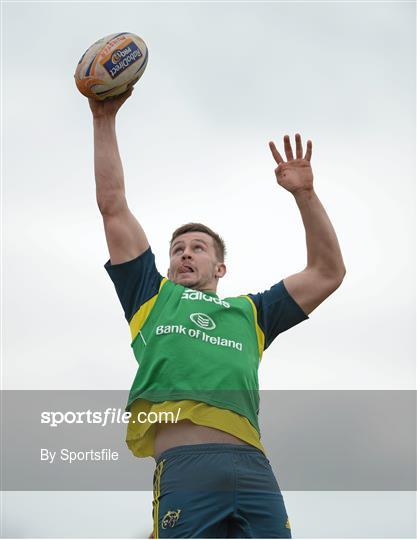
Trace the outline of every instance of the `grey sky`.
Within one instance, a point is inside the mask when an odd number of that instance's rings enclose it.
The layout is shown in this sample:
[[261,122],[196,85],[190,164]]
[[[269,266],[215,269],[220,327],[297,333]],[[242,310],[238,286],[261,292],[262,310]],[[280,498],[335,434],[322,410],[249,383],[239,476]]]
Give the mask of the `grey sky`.
[[[228,249],[227,272],[217,291],[221,297],[265,290],[288,275],[302,270],[307,262],[302,220],[292,195],[276,184],[273,161],[266,143],[272,138],[281,149],[283,134],[301,132],[303,139],[312,138],[315,188],[337,232],[348,273],[340,289],[310,315],[310,319],[279,336],[264,355],[259,375],[262,389],[411,389],[415,387],[415,3],[396,2],[202,3],[3,3],[3,74],[3,344],[2,355],[3,389],[128,389],[137,368],[129,343],[129,331],[115,292],[102,264],[109,258],[94,191],[92,123],[87,101],[77,90],[72,76],[79,57],[97,39],[113,32],[130,31],[142,36],[149,48],[148,68],[118,115],[117,128],[130,207],[145,229],[162,275],[168,268],[168,243],[173,229],[188,221],[203,221],[223,236]],[[355,535],[372,536],[376,527],[357,528]],[[325,513],[329,531],[336,530]]]
[[[410,3],[374,3],[118,4],[36,3],[4,5],[4,170],[4,371],[6,388],[128,388],[136,365],[129,346],[129,332],[112,286],[102,266],[108,255],[94,191],[92,125],[87,100],[77,91],[72,76],[79,57],[96,38],[123,29],[139,33],[149,45],[149,64],[133,95],[120,112],[117,125],[129,203],[149,237],[161,274],[168,268],[167,243],[174,228],[193,219],[207,224],[224,236],[229,251],[228,272],[218,288],[221,296],[261,291],[305,266],[306,252],[303,224],[293,197],[276,184],[273,161],[266,143],[272,138],[282,147],[282,134],[299,132],[313,140],[313,166],[316,190],[336,229],[348,272],[342,287],[303,323],[278,338],[265,355],[259,378],[264,388],[413,388],[415,379],[414,348],[414,176],[415,6]],[[30,45],[31,56],[14,42],[18,31]]]

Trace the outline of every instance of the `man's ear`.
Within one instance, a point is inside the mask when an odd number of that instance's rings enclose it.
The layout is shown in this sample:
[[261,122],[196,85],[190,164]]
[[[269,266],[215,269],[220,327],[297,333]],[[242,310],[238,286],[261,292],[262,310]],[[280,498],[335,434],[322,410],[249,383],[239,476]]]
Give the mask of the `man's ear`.
[[226,267],[224,263],[220,263],[218,266],[218,271],[217,269],[216,276],[217,278],[221,278],[225,275],[227,271]]

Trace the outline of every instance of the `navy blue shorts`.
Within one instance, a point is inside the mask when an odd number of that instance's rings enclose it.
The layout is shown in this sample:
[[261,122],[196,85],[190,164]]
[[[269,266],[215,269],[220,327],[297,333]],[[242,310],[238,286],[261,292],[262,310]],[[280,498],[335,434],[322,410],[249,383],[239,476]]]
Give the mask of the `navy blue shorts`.
[[154,497],[153,504],[154,538],[291,538],[290,526],[282,495],[269,461],[261,451],[250,445],[242,445],[215,443],[177,446],[162,452],[158,459],[154,475]]

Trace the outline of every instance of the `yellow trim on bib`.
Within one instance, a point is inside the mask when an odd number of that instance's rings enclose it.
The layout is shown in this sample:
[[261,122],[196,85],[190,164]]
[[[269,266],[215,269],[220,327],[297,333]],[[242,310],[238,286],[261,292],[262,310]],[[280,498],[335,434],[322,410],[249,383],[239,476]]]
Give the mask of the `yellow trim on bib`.
[[137,336],[140,331],[153,308],[156,301],[160,292],[162,287],[168,279],[164,277],[161,281],[158,293],[142,305],[132,318],[129,324],[131,333],[132,341],[133,342]]
[[[251,445],[266,453],[265,449],[260,440],[259,434],[246,417],[229,410],[212,406],[205,403],[191,400],[165,401],[160,403],[156,403],[139,398],[132,403],[130,408],[131,416],[127,431],[126,441],[127,445],[134,455],[138,457],[145,457],[154,456],[154,440],[158,423],[150,423],[147,419],[150,412],[157,414],[161,412],[165,413],[172,412],[174,421],[189,420],[196,424],[214,428],[229,433]],[[141,415],[145,422],[137,422],[139,412],[146,413]]]
[[261,328],[258,323],[257,314],[257,310],[255,305],[252,299],[247,295],[241,295],[249,301],[252,307],[255,321],[255,327],[257,336],[260,362],[261,361],[264,350],[265,336]]

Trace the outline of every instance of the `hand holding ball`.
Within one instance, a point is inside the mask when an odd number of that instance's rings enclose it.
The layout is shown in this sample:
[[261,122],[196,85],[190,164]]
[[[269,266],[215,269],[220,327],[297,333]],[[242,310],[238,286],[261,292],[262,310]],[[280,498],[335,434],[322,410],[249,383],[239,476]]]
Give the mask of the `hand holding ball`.
[[94,118],[100,118],[107,117],[111,118],[115,117],[118,111],[127,99],[131,96],[134,89],[132,86],[127,91],[120,95],[107,98],[103,100],[99,100],[91,98],[88,98],[89,105]]
[[145,43],[139,36],[125,32],[104,37],[93,44],[82,56],[77,66],[74,77],[77,87],[82,94],[89,98],[100,101],[126,93],[141,77],[146,67],[148,58],[148,51]]

